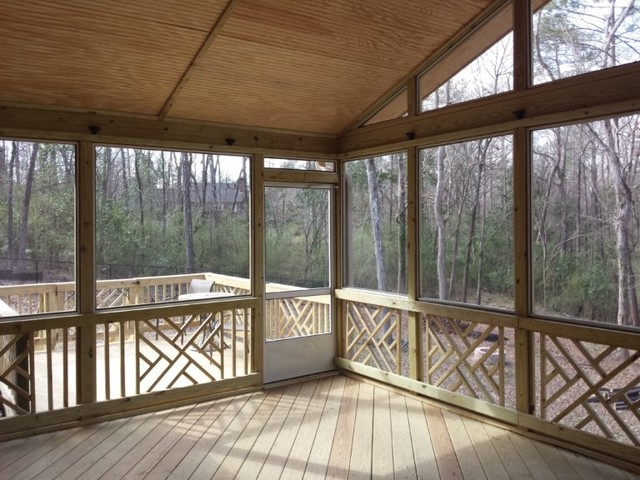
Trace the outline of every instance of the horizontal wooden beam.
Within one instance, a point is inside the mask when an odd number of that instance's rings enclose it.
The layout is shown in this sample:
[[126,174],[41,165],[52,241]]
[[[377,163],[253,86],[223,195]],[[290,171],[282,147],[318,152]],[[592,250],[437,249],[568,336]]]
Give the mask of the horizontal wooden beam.
[[533,332],[564,338],[613,346],[620,348],[638,349],[640,345],[640,332],[632,331],[615,330],[615,325],[603,323],[599,325],[592,322],[580,324],[563,320],[553,320],[523,317],[519,317],[518,326],[523,329]]
[[134,145],[211,150],[221,153],[244,153],[265,152],[273,155],[302,156],[306,158],[335,158],[336,146],[337,142],[335,136],[310,134],[182,121],[174,121],[94,113],[77,112],[9,106],[0,106],[0,136],[36,138],[45,140],[52,139],[63,141],[88,141],[102,143],[116,143]]
[[405,147],[452,142],[458,139],[489,135],[512,130],[518,127],[531,127],[585,120],[611,115],[633,112],[640,109],[640,62],[540,85],[521,92],[511,92],[447,107],[412,117],[407,117],[360,128],[341,137],[338,146],[342,159],[392,151]]
[[0,431],[0,442],[11,439],[49,431],[59,430],[62,426],[69,428],[167,409],[231,396],[235,396],[256,391],[261,387],[260,375],[250,374],[245,376],[229,379],[222,379],[215,382],[165,390],[111,400],[43,412],[33,415],[22,415],[3,419]]
[[353,289],[338,289],[335,294],[337,299],[367,304],[419,313],[495,326],[513,328],[517,327],[517,317],[512,313],[505,313],[475,308],[471,305],[467,306],[431,302],[423,300],[410,300],[405,296],[401,296],[379,292]]
[[84,314],[75,313],[21,316],[3,318],[0,324],[0,335],[32,332],[40,330],[90,326],[101,324],[131,321],[143,321],[169,317],[173,317],[248,308],[256,310],[260,305],[260,300],[255,297],[230,295],[226,297],[204,300],[158,304],[138,305],[114,309],[101,309],[94,313]]
[[338,173],[330,172],[305,171],[301,170],[277,170],[265,169],[264,174],[264,182],[285,182],[301,184],[315,184],[319,183],[334,184],[339,183],[339,177]]
[[357,374],[428,398],[434,400],[448,404],[479,414],[488,416],[513,425],[517,424],[518,413],[510,409],[456,393],[396,374],[384,371],[353,361],[340,357],[335,357],[334,362],[339,369]]
[[542,433],[541,441],[546,441],[550,438],[556,438],[562,441],[560,445],[582,454],[596,459],[640,474],[640,464],[638,460],[638,447],[624,444],[594,435],[584,431],[573,429],[557,423],[553,423],[536,417],[532,415],[520,414],[518,424],[522,428],[534,432]]

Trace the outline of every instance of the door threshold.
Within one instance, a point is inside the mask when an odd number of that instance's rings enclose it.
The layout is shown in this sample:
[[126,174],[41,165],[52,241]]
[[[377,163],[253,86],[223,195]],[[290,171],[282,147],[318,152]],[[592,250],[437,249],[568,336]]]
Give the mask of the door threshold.
[[263,389],[267,390],[280,387],[317,380],[339,375],[341,371],[335,370],[330,371],[322,372],[314,374],[302,376],[284,380],[268,383],[263,385]]

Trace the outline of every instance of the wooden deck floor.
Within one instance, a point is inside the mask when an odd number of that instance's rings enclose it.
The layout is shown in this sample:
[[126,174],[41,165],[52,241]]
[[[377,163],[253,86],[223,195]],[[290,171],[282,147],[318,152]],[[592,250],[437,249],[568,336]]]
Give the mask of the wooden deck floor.
[[384,388],[341,376],[336,376],[221,400],[0,443],[0,479],[165,479],[211,478],[268,479],[364,478],[399,479],[594,479],[603,480],[639,478],[634,475],[604,464],[438,408]]

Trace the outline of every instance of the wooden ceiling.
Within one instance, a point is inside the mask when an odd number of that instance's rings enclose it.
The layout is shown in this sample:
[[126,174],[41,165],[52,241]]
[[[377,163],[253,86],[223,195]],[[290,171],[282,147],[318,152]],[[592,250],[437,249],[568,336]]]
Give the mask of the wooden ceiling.
[[112,113],[170,120],[184,120],[334,135],[341,133],[406,78],[408,74],[456,36],[493,2],[487,0],[42,0],[4,0],[0,22],[0,105],[39,107]]

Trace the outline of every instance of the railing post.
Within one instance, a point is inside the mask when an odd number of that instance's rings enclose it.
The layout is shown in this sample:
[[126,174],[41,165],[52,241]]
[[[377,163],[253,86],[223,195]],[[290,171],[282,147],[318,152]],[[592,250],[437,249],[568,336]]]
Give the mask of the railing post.
[[[407,296],[410,301],[416,301],[419,295],[418,288],[418,248],[419,236],[417,219],[418,215],[418,152],[416,147],[410,147],[407,152],[407,274],[408,278],[407,287]],[[408,327],[409,357],[409,377],[419,381],[423,381],[423,367],[422,363],[423,351],[423,333],[421,315],[416,312],[409,311],[407,323]]]
[[259,304],[253,317],[254,326],[251,330],[252,362],[251,368],[252,372],[259,373],[262,382],[264,378],[264,357],[265,319],[265,288],[264,261],[265,257],[264,246],[264,177],[263,173],[264,157],[262,153],[256,153],[253,158],[251,177],[253,184],[251,191],[251,203],[255,208],[251,208],[251,217],[253,247],[252,270],[251,278],[253,282],[252,289],[253,295],[258,298]]
[[[514,301],[516,314],[519,318],[528,316],[530,305],[531,277],[529,269],[530,235],[529,230],[530,220],[530,166],[531,158],[529,132],[525,127],[515,128],[513,154],[514,230],[515,297]],[[530,0],[522,0],[513,3],[514,43],[514,91],[525,91],[531,86],[531,32],[532,12]],[[535,372],[533,333],[521,328],[519,322],[515,332],[516,354],[516,407],[519,412],[530,414],[534,412]]]
[[[79,143],[77,166],[76,185],[77,197],[77,237],[76,272],[77,306],[79,314],[89,314],[95,311],[96,290],[95,285],[95,191],[95,149],[92,143],[84,141]],[[96,342],[96,325],[83,325],[76,328],[76,366],[77,404],[96,402],[96,360],[95,356]]]

